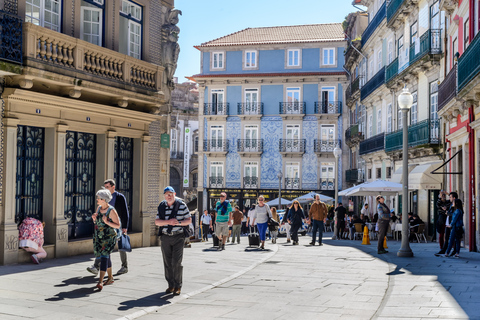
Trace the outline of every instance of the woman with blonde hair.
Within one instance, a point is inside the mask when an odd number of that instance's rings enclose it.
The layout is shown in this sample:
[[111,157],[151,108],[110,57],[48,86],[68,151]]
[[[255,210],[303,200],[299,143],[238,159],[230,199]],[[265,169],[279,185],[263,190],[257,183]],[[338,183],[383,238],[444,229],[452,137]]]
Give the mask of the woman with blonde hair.
[[299,245],[298,232],[298,231],[301,227],[304,219],[306,219],[302,208],[300,204],[297,200],[294,200],[292,206],[288,212],[288,221],[291,225],[291,236],[293,241],[293,245]]
[[[278,237],[278,226],[276,226],[274,231],[270,230],[272,238],[272,243],[275,244]],[[274,206],[272,209],[271,207],[272,219],[274,220],[279,223],[280,223],[279,218],[277,211],[277,210]]]
[[269,206],[265,202],[264,196],[260,195],[258,198],[258,205],[256,205],[255,210],[254,218],[252,224],[254,225],[256,221],[256,223],[258,230],[261,243],[260,249],[262,250],[266,249],[264,248],[266,237],[266,232],[268,225],[268,218],[273,216]]

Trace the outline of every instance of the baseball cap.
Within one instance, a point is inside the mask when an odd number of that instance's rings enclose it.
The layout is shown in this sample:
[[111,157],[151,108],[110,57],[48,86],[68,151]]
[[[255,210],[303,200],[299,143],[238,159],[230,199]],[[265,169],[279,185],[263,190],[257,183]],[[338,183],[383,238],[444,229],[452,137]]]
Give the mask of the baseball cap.
[[392,209],[390,211],[391,213],[395,213],[393,212],[396,210]]
[[170,192],[175,193],[175,190],[172,188],[174,187],[168,186],[164,189],[164,195],[166,192]]

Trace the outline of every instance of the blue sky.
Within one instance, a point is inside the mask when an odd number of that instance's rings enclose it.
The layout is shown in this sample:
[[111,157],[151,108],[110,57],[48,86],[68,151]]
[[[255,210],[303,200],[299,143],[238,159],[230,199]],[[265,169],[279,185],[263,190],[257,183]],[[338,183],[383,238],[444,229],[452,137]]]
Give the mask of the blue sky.
[[353,0],[175,0],[175,7],[183,12],[178,25],[180,27],[179,42],[181,50],[175,75],[179,78],[179,82],[188,81],[184,77],[200,73],[200,52],[194,46],[229,34],[246,28],[326,23],[341,23],[348,13],[357,11],[351,4]]

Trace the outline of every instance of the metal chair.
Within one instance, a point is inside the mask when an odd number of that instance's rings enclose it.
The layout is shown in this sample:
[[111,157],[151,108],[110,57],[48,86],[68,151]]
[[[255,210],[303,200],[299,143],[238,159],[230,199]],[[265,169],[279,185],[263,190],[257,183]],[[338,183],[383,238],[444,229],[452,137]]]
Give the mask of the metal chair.
[[324,232],[330,231],[328,232],[333,232],[332,225],[332,220],[326,220],[325,224],[324,225]]
[[425,231],[425,226],[424,224],[420,224],[418,225],[418,229],[415,233],[412,228],[412,232],[416,237],[419,244],[423,238],[425,243],[427,243],[427,240],[424,233]]

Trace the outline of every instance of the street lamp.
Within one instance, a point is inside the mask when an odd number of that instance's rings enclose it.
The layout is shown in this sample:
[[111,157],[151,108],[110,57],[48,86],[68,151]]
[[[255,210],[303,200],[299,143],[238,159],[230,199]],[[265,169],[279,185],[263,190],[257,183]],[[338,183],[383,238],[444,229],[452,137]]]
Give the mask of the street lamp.
[[408,233],[409,229],[407,208],[408,204],[408,126],[407,122],[408,118],[408,113],[413,103],[413,97],[405,86],[402,93],[398,97],[398,105],[402,113],[403,139],[403,167],[402,171],[403,177],[402,190],[403,188],[402,199],[402,236],[401,247],[397,253],[397,256],[402,257],[413,257],[413,253],[409,245],[409,237]]
[[[338,146],[336,146],[333,151],[333,152],[335,159],[335,186],[335,210],[338,206],[338,168],[339,158],[341,157],[342,153],[342,149]],[[335,217],[334,224],[334,234],[332,238],[332,239],[336,239],[337,232],[338,228],[336,219]]]
[[277,176],[279,180],[279,199],[278,197],[279,205],[279,211],[281,208],[281,184],[282,186],[281,182],[283,175],[281,171],[280,171]]

